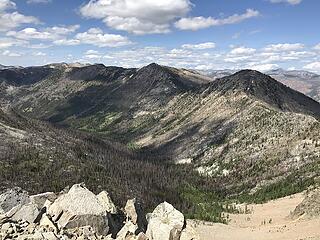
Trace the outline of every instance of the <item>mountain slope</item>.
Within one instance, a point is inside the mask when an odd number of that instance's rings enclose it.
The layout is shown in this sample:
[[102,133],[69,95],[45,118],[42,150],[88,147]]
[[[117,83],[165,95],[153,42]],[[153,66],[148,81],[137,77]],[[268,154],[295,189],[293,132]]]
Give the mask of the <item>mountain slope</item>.
[[193,215],[194,203],[182,197],[182,189],[187,186],[199,185],[199,190],[214,194],[216,190],[215,181],[203,179],[188,166],[182,167],[165,164],[159,160],[159,156],[155,154],[146,156],[134,153],[122,145],[113,141],[103,140],[86,133],[55,127],[47,123],[27,118],[9,109],[0,110],[0,193],[3,189],[17,186],[22,187],[32,193],[36,193],[40,190],[53,191],[57,192],[69,185],[70,186],[76,182],[84,182],[96,192],[106,189],[112,193],[112,198],[123,207],[127,198],[137,197],[149,209],[164,201],[171,201],[184,212]]
[[299,92],[292,89],[278,82],[274,79],[266,75],[262,74],[257,71],[249,70],[242,70],[237,73],[227,77],[215,81],[210,85],[214,89],[223,92],[233,90],[238,90],[244,92],[253,96],[281,110],[286,111],[308,114],[312,115],[316,117],[320,117],[320,110],[319,103],[312,99]]
[[[273,78],[278,81],[293,89],[302,93],[310,97],[319,102],[320,102],[320,76],[317,74],[311,72],[305,71],[293,70],[276,69],[265,72],[265,73]],[[229,76],[237,72],[236,70],[230,70],[211,70],[205,71],[202,73],[215,80],[224,77]]]
[[[161,156],[157,161],[167,160],[174,163],[185,164],[203,174],[207,174],[220,183],[220,187],[229,194],[240,193],[258,192],[271,185],[285,182],[298,187],[287,190],[291,193],[304,186],[298,183],[303,178],[305,184],[310,183],[319,174],[320,134],[320,104],[265,75],[255,71],[246,70],[212,82],[206,77],[190,71],[151,64],[140,69],[127,69],[97,65],[81,67],[60,66],[58,75],[51,75],[39,81],[22,86],[8,85],[9,80],[5,80],[6,84],[2,91],[2,101],[29,116],[87,131],[122,142],[148,158],[149,154]],[[297,173],[300,178],[293,178]]]

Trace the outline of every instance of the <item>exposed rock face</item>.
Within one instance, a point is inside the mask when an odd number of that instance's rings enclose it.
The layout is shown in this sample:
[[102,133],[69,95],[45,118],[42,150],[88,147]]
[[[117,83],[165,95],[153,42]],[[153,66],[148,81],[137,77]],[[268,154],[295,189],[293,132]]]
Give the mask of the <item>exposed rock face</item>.
[[22,190],[21,188],[14,188],[6,191],[0,195],[0,215],[8,212],[18,205],[22,205],[30,202],[30,199],[27,192]]
[[34,223],[40,213],[39,209],[38,209],[37,205],[36,205],[32,203],[29,203],[22,206],[21,207],[11,218],[12,220],[17,221],[21,220],[26,221],[30,223]]
[[72,187],[67,194],[64,194],[57,198],[57,200],[49,207],[48,212],[53,218],[53,220],[57,222],[59,228],[63,228],[70,229],[89,225],[93,225],[96,231],[102,234],[106,234],[109,230],[107,214],[107,210],[100,202],[97,196],[90,191],[81,184],[77,184]]
[[305,218],[309,218],[318,217],[320,214],[320,189],[317,189],[317,190],[310,192],[305,198],[296,208],[292,214],[291,218],[296,218],[300,217]]
[[108,212],[112,214],[116,214],[117,213],[117,209],[113,202],[112,202],[111,198],[107,192],[106,191],[102,191],[101,193],[97,195],[97,197],[100,203],[105,209]]
[[[96,240],[101,239],[110,240],[114,239],[119,240],[200,240],[192,227],[193,226],[186,226],[183,214],[177,210],[170,204],[166,202],[159,204],[152,213],[148,215],[148,226],[141,205],[134,199],[128,200],[124,212],[118,209],[113,203],[107,192],[103,192],[97,195],[88,190],[83,184],[76,184],[67,192],[62,192],[58,197],[53,193],[45,193],[31,196],[30,199],[27,193],[19,189],[13,189],[5,192],[1,197],[16,196],[9,199],[19,200],[18,196],[22,197],[23,201],[12,201],[16,204],[10,204],[9,211],[17,208],[11,216],[6,216],[4,221],[0,221],[0,240],[5,239],[33,240],[37,239],[42,240],[55,240],[62,239],[83,240],[88,239]],[[16,203],[18,202],[26,202],[22,205]],[[125,216],[127,217],[125,222],[123,222]]]
[[137,225],[136,225],[133,223],[129,221],[128,221],[118,233],[117,235],[117,239],[126,239],[126,237],[132,235],[134,236],[137,229],[138,229]]
[[164,202],[157,206],[153,212],[147,216],[148,222],[148,227],[146,235],[151,240],[162,240],[166,239],[175,240],[179,240],[183,229],[185,220],[183,214],[174,208],[170,203]]
[[125,211],[127,218],[127,220],[131,221],[133,224],[137,225],[137,232],[145,232],[147,228],[147,223],[146,219],[145,214],[141,206],[136,200],[137,199],[132,199],[128,200],[125,207]]
[[44,193],[30,196],[30,198],[31,202],[37,205],[39,209],[40,209],[45,206],[46,201],[54,202],[57,198],[57,195],[55,193],[51,192],[46,192],[48,193]]
[[200,236],[199,235],[196,231],[194,227],[193,227],[191,223],[187,222],[185,229],[182,230],[180,240],[200,240]]

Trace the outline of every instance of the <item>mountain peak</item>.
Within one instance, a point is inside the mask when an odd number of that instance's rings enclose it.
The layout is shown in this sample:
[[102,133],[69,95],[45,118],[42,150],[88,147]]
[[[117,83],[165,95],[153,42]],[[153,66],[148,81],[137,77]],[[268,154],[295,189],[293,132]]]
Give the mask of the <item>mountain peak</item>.
[[165,71],[166,68],[165,67],[160,65],[156,63],[152,63],[150,64],[145,66],[140,69],[140,70],[153,71]]
[[219,91],[223,93],[233,91],[241,91],[272,106],[284,111],[290,111],[299,113],[303,113],[312,115],[318,118],[320,117],[320,104],[311,98],[297,91],[296,91],[277,81],[271,77],[262,73],[258,71],[252,70],[246,69],[248,70],[242,70],[230,76],[225,77],[217,80],[211,83],[211,89]]

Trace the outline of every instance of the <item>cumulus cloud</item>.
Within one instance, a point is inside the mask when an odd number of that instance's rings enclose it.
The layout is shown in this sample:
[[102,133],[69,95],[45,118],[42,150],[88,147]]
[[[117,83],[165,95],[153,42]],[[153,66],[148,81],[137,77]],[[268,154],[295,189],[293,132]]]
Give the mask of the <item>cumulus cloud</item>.
[[98,52],[100,51],[92,50],[87,50],[85,53],[84,58],[91,60],[95,59],[98,60],[96,59],[101,59],[103,56]]
[[251,64],[250,68],[254,70],[260,71],[263,72],[269,71],[274,69],[279,68],[279,65],[275,64],[259,64],[255,65],[253,63],[253,65]]
[[287,3],[291,5],[296,5],[301,3],[303,1],[301,0],[270,0],[271,3]]
[[316,50],[320,50],[320,43],[318,44],[313,48]]
[[248,55],[252,54],[256,52],[256,49],[252,48],[240,47],[236,48],[233,48],[230,52],[231,55]]
[[3,52],[2,53],[3,56],[12,57],[18,57],[22,56],[20,53],[12,52],[10,50],[6,50]]
[[268,52],[279,52],[290,51],[299,50],[304,48],[304,44],[298,43],[291,44],[287,43],[283,43],[285,44],[273,44],[269,45],[263,49]]
[[85,32],[76,34],[75,39],[80,41],[80,42],[85,44],[89,44],[100,47],[118,47],[127,45],[132,44],[127,37],[125,37],[121,35],[102,33],[104,32],[100,29],[98,28],[92,28]]
[[16,11],[11,11],[16,9],[16,4],[13,2],[9,0],[1,0],[0,3],[0,31],[7,31],[11,29],[13,29],[22,25],[23,24],[38,24],[39,20],[36,18],[32,16],[26,16]]
[[320,73],[320,63],[319,61],[317,62],[313,62],[308,64],[303,67],[305,69],[319,73]]
[[99,52],[95,50],[87,50],[85,54],[99,54]]
[[13,2],[9,0],[1,0],[0,3],[0,12],[3,12],[9,9],[14,9],[16,8],[16,4]]
[[208,49],[212,49],[216,47],[216,44],[213,42],[204,42],[206,43],[194,44],[185,44],[181,46],[182,48],[186,49],[201,50]]
[[121,30],[136,34],[166,33],[170,31],[170,23],[178,18],[186,15],[191,10],[191,4],[189,0],[164,0],[160,1],[148,0],[90,0],[90,2],[80,8],[80,12],[84,17],[102,19],[107,26],[117,30]]
[[241,14],[235,14],[231,16],[224,18],[217,19],[212,17],[208,17],[206,18],[201,16],[199,17],[182,18],[175,23],[175,27],[181,30],[193,30],[193,31],[210,27],[214,26],[218,26],[239,23],[247,19],[248,19],[259,16],[260,14],[257,10],[251,9],[247,9],[245,13]]
[[0,49],[4,49],[16,46],[24,46],[28,44],[28,42],[26,41],[10,38],[0,38]]
[[53,41],[53,42],[55,45],[66,46],[72,46],[79,45],[81,43],[80,40],[76,39],[61,39],[57,40]]
[[79,25],[73,25],[69,26],[65,26],[63,27],[59,26],[55,26],[50,28],[46,28],[43,30],[38,30],[35,28],[26,28],[20,31],[10,31],[5,35],[14,37],[20,39],[28,40],[32,39],[45,40],[53,40],[62,38],[67,35],[76,31],[79,27]]

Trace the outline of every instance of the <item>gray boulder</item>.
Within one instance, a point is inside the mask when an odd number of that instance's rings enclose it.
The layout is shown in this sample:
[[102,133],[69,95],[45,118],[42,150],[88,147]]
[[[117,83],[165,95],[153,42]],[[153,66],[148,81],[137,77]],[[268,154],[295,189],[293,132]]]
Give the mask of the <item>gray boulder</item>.
[[20,206],[26,204],[30,202],[30,200],[29,196],[27,192],[18,187],[14,187],[16,188],[9,189],[7,190],[1,194],[0,195],[0,215],[6,214],[7,213],[14,208],[20,205]]
[[36,205],[32,203],[29,203],[22,206],[21,207],[11,218],[12,220],[17,221],[26,221],[30,223],[34,223],[38,216],[39,216],[40,212],[37,206],[38,205]]
[[97,233],[106,235],[109,230],[107,213],[105,208],[100,202],[96,195],[87,189],[84,185],[80,184],[75,184],[69,191],[69,192],[58,197],[49,207],[47,213],[51,216],[52,220],[56,222],[60,230],[61,229],[71,229],[86,226],[91,226]]
[[148,228],[146,234],[149,240],[179,240],[184,226],[185,220],[183,214],[174,208],[171,204],[165,202],[160,204],[156,207],[152,213],[147,215],[148,224]]

